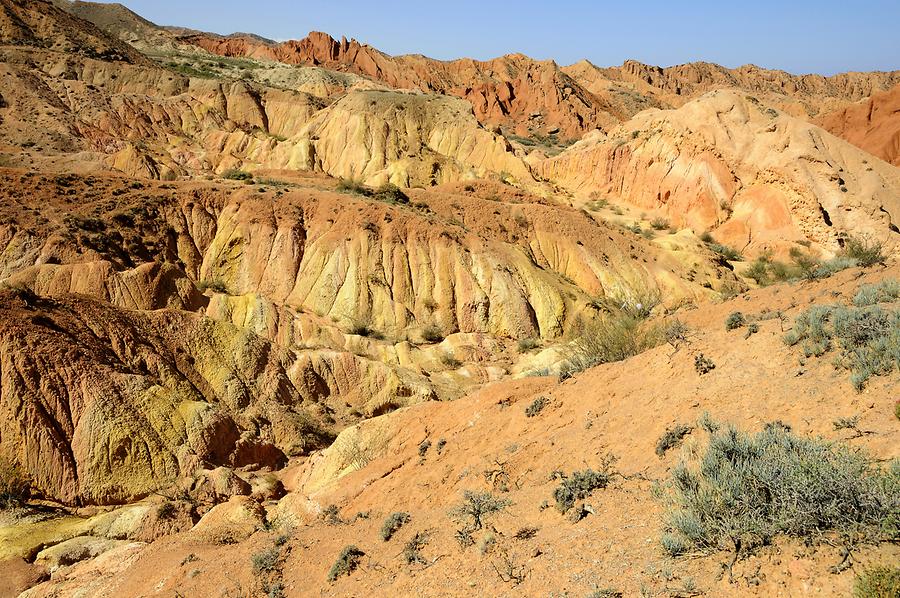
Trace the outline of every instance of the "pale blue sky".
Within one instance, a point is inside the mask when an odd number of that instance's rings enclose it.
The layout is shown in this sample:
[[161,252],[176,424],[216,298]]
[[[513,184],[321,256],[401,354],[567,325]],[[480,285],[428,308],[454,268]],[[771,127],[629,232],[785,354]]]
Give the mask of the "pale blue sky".
[[466,57],[485,59],[516,51],[568,65],[584,57],[601,66],[621,64],[627,57],[663,67],[701,59],[733,67],[749,63],[801,73],[833,74],[850,70],[900,70],[900,0],[815,1],[767,0],[737,2],[704,0],[692,2],[645,0],[565,0],[502,2],[463,0],[449,1],[273,0],[125,0],[121,3],[158,24],[177,25],[221,33],[245,31],[276,39],[303,38],[311,29],[356,38],[391,54],[420,53],[439,59]]

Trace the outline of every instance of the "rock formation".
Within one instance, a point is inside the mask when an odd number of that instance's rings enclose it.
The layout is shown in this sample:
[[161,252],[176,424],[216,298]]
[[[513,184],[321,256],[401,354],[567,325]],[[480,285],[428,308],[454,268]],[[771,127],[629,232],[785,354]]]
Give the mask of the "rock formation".
[[870,97],[855,104],[830,113],[821,115],[816,121],[818,125],[833,134],[846,140],[869,153],[896,166],[900,166],[900,84],[887,91],[875,93]]

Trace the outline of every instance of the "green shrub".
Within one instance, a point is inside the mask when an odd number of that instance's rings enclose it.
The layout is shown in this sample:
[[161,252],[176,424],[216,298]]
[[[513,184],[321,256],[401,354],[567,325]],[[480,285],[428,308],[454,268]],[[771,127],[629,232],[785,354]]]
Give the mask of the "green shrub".
[[810,277],[813,279],[820,279],[827,278],[841,271],[858,265],[855,259],[839,255],[823,263],[813,270]]
[[533,350],[540,347],[541,343],[540,339],[532,338],[526,338],[518,341],[517,348],[519,353],[525,353]]
[[482,530],[484,518],[501,511],[511,504],[509,500],[496,497],[488,491],[472,491],[466,490],[463,495],[463,502],[452,509],[449,514],[451,518],[463,522],[467,529]]
[[357,181],[350,179],[341,178],[336,186],[336,190],[341,193],[352,194],[367,196],[372,192],[369,189]]
[[561,513],[565,513],[574,507],[576,500],[585,499],[593,490],[604,488],[608,485],[613,475],[608,467],[601,471],[589,469],[574,472],[563,480],[553,493],[557,508]]
[[381,528],[381,536],[384,542],[389,541],[396,532],[405,524],[410,520],[410,514],[403,512],[396,512],[393,513],[385,519]]
[[223,279],[219,278],[201,281],[197,286],[202,293],[208,290],[218,293],[225,294],[229,293],[227,285]]
[[784,342],[791,346],[801,344],[805,357],[820,356],[831,350],[836,344],[840,347],[841,353],[835,364],[851,371],[850,381],[857,391],[861,391],[871,376],[888,374],[900,366],[900,312],[886,310],[878,305],[858,308],[839,306],[813,306],[796,317],[793,328],[784,335]]
[[861,267],[869,267],[884,261],[885,257],[882,252],[884,246],[881,242],[866,236],[851,236],[844,240],[843,246],[839,254],[840,256],[854,260]]
[[562,371],[566,374],[572,375],[600,364],[621,361],[662,343],[662,335],[659,327],[646,324],[640,319],[624,313],[619,312],[611,314],[601,321],[595,322],[581,328],[572,342],[567,355],[567,364]]
[[526,417],[532,417],[536,416],[549,404],[549,400],[546,397],[542,396],[536,399],[526,408],[525,413]]
[[276,547],[272,547],[261,551],[255,554],[251,558],[254,572],[258,574],[264,572],[273,571],[276,567],[281,554],[280,549]]
[[670,225],[668,220],[664,218],[658,217],[651,220],[650,225],[653,229],[659,231],[663,230],[668,229]]
[[850,533],[875,541],[898,538],[898,518],[900,514],[900,463],[895,463],[890,470],[882,470],[867,454],[847,446],[797,436],[783,426],[773,425],[754,435],[741,432],[731,426],[724,426],[711,433],[704,453],[672,469],[667,520],[671,533],[664,537],[664,548],[675,556],[691,549],[705,550],[734,549],[737,553],[770,542],[777,534],[813,541],[828,532]]
[[253,179],[253,175],[247,172],[235,169],[224,172],[222,176],[227,180],[244,181],[249,181]]
[[694,366],[699,375],[704,375],[710,372],[716,367],[713,361],[707,357],[702,353],[695,356]]
[[900,282],[893,279],[887,279],[878,283],[862,285],[858,290],[853,299],[854,305],[858,307],[865,307],[875,305],[879,303],[888,303],[896,301],[900,296]]
[[408,196],[398,187],[392,184],[388,183],[372,192],[372,198],[381,201],[389,203],[408,204],[409,200]]
[[426,533],[420,531],[415,534],[406,544],[402,553],[403,559],[408,565],[417,564],[426,564],[426,559],[421,553],[422,548],[426,547],[428,538]]
[[442,342],[445,338],[441,329],[441,328],[436,325],[428,325],[422,329],[422,337],[425,342],[432,343],[437,343]]
[[23,505],[31,497],[31,488],[30,481],[19,466],[5,459],[0,458],[0,509],[6,509]]
[[347,545],[342,550],[337,559],[329,571],[327,579],[331,582],[335,582],[341,575],[348,575],[356,569],[365,553],[357,547],[353,545]]
[[878,566],[867,569],[857,576],[854,584],[853,593],[854,598],[895,598],[900,597],[900,567],[894,566]]
[[714,242],[708,244],[709,249],[728,261],[741,261],[743,257],[740,251],[731,247],[718,243]]
[[746,324],[746,319],[742,312],[733,312],[726,318],[725,325],[726,330],[733,330],[742,327]]
[[678,424],[673,427],[668,429],[658,441],[656,445],[655,451],[658,457],[662,458],[667,451],[681,443],[684,437],[690,433],[693,429],[692,427],[684,424]]

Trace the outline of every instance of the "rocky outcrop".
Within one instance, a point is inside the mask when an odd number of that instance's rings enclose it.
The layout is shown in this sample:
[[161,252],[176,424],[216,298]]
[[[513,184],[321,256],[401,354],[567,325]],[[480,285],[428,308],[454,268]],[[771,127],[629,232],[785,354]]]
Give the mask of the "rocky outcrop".
[[812,125],[764,106],[753,98],[736,91],[716,91],[674,110],[643,112],[607,136],[586,139],[560,155],[545,161],[537,168],[541,175],[574,191],[601,193],[644,209],[658,211],[677,224],[691,227],[696,231],[714,230],[719,240],[740,248],[759,250],[775,248],[781,243],[808,239],[831,251],[837,250],[840,238],[850,233],[867,233],[893,246],[900,216],[900,178],[897,170]]
[[875,156],[896,166],[900,166],[900,84],[887,91],[876,93],[864,101],[821,116],[816,120],[816,124],[833,134],[840,137]]

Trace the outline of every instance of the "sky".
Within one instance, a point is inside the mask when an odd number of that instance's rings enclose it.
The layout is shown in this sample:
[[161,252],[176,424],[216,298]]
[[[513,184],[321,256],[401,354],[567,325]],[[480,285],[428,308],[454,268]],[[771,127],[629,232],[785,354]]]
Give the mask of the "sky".
[[666,66],[701,60],[733,67],[748,64],[785,70],[797,74],[900,69],[900,0],[837,0],[728,1],[586,0],[504,1],[446,0],[442,2],[417,1],[305,0],[118,0],[140,15],[160,25],[178,25],[217,33],[252,32],[276,40],[300,39],[313,30],[360,40],[390,54],[417,53],[444,60],[465,57],[485,59],[516,52],[566,65],[585,58],[600,66],[618,65],[628,58],[655,65]]

